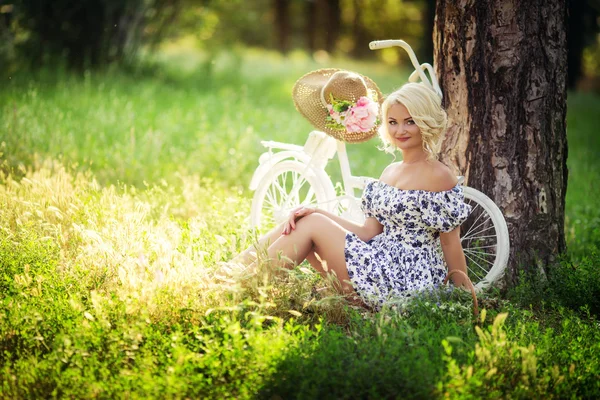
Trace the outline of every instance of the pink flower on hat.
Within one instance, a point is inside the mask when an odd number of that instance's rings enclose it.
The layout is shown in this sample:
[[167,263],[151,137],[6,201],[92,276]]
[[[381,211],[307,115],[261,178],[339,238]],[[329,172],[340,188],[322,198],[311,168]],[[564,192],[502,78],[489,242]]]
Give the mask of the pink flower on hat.
[[369,132],[374,128],[378,121],[378,104],[366,96],[361,96],[355,104],[348,101],[337,101],[332,98],[333,104],[328,104],[327,107],[329,115],[326,119],[330,122],[326,125],[336,129],[344,129],[348,132]]
[[328,104],[327,107],[330,116],[333,121],[334,121],[338,124],[343,125],[343,120],[345,113],[346,112],[336,112],[333,107],[332,105]]
[[378,110],[377,104],[367,97],[364,96],[359,98],[355,106],[350,108],[346,113],[343,123],[345,125],[347,132],[367,132],[371,130],[377,122]]

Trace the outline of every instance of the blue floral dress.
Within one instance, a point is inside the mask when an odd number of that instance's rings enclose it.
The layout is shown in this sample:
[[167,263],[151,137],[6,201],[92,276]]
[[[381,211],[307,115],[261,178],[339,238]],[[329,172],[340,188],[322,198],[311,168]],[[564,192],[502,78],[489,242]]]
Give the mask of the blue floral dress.
[[351,283],[356,291],[366,303],[377,309],[387,300],[396,297],[408,297],[413,292],[440,285],[447,272],[439,240],[439,232],[449,232],[462,223],[470,213],[471,207],[465,204],[462,188],[458,185],[447,191],[435,192],[420,190],[402,190],[378,180],[369,180],[365,187],[361,201],[361,207],[366,217],[375,217],[383,226],[383,232],[367,242],[362,241],[358,236],[351,232],[346,235],[345,248],[345,257]]

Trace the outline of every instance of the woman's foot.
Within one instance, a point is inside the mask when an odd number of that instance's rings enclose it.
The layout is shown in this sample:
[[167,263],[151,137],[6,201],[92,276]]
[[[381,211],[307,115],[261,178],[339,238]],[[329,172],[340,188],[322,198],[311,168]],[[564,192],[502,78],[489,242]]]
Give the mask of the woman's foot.
[[218,267],[214,273],[214,277],[219,280],[226,282],[233,283],[251,272],[251,266],[247,266],[241,263],[233,261],[226,262],[221,262],[217,263]]

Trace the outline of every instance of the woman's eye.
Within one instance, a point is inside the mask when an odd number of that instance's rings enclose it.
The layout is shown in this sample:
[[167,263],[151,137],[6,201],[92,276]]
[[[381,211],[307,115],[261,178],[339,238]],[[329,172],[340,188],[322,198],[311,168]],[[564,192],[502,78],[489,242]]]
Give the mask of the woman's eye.
[[389,124],[391,125],[395,125],[398,123],[395,121],[389,121]]
[[414,125],[414,121],[412,120],[408,120],[407,123],[409,125]]

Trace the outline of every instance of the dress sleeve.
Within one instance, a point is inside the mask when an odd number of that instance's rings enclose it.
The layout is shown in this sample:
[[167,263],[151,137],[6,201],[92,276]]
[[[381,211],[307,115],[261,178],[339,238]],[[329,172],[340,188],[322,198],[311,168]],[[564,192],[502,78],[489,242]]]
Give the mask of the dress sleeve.
[[451,190],[440,192],[422,192],[420,195],[420,206],[422,214],[422,219],[426,225],[438,231],[445,232],[450,232],[465,221],[471,211],[471,206],[465,204],[463,191],[461,187],[457,185]]
[[361,208],[366,218],[373,217],[375,216],[372,209],[373,186],[376,180],[369,180],[366,184],[362,195],[361,202]]

